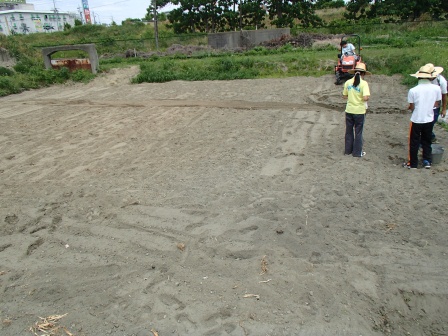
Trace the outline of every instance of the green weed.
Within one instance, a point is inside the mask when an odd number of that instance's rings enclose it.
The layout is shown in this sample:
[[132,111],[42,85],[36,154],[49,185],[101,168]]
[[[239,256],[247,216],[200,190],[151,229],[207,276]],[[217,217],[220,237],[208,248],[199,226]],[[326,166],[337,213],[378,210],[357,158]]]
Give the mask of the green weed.
[[11,77],[0,76],[0,92],[2,96],[9,95],[7,94],[12,94],[21,92],[21,91],[18,85],[14,81]]
[[0,76],[13,76],[15,72],[10,69],[3,67],[0,66]]
[[70,73],[69,78],[74,81],[79,82],[87,83],[88,82],[95,78],[95,75],[90,71],[80,69],[82,70],[77,70]]

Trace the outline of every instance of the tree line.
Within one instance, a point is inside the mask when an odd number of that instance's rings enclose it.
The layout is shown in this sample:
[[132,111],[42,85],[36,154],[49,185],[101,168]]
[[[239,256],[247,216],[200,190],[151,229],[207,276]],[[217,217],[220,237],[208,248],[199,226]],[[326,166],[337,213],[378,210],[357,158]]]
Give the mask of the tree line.
[[[291,27],[320,27],[333,24],[326,23],[316,14],[316,10],[327,8],[345,8],[343,20],[351,23],[363,20],[370,20],[380,18],[386,22],[393,22],[414,21],[425,15],[433,19],[439,20],[448,18],[448,0],[308,0],[218,0],[214,1],[204,0],[153,0],[152,5],[148,7],[145,19],[152,20],[156,12],[158,20],[165,19],[169,20],[168,28],[172,28],[176,34],[202,32],[208,33],[213,32],[234,31],[244,29],[264,29],[267,24],[278,28]],[[177,7],[166,14],[160,11],[170,3]]]

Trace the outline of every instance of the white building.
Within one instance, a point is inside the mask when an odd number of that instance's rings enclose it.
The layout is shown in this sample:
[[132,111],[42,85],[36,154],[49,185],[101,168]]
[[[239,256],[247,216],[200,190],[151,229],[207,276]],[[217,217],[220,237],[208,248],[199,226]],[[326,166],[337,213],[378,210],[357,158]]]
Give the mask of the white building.
[[8,35],[15,34],[25,34],[41,32],[51,32],[62,31],[66,23],[73,27],[75,23],[75,19],[78,19],[79,14],[75,13],[52,11],[36,11],[33,4],[27,4],[25,0],[0,0],[0,34]]

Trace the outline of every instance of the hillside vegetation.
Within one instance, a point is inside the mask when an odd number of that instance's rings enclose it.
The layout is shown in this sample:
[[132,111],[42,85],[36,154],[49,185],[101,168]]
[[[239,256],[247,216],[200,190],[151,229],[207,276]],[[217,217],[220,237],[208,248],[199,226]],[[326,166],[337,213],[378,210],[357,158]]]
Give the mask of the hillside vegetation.
[[[100,71],[107,71],[112,68],[138,64],[141,68],[141,72],[133,82],[160,82],[179,79],[184,80],[204,80],[306,76],[319,76],[332,73],[337,59],[337,50],[336,45],[342,34],[357,34],[361,36],[363,58],[373,73],[389,75],[404,74],[404,83],[411,84],[416,83],[408,74],[416,72],[421,65],[430,62],[448,69],[447,49],[448,39],[448,21],[438,21],[395,23],[382,23],[371,21],[347,25],[337,24],[305,29],[297,26],[292,29],[292,35],[308,34],[310,39],[328,37],[328,45],[323,41],[313,46],[300,46],[288,44],[279,44],[274,47],[256,47],[250,50],[230,51],[216,51],[207,47],[207,37],[204,33],[176,35],[162,23],[159,28],[159,49],[155,45],[154,28],[148,25],[140,24],[104,27],[92,25],[74,27],[67,31],[44,34],[0,36],[0,46],[8,50],[18,63],[11,69],[0,69],[0,96],[71,80],[78,81],[89,81],[94,75],[84,71],[78,71],[71,73],[65,69],[60,71],[44,69],[40,48],[44,46],[66,44],[95,43],[100,57]],[[71,57],[86,57],[81,50],[55,54],[56,58]],[[189,46],[188,53],[182,52],[182,48],[172,48],[173,45]],[[127,56],[144,55],[140,57],[126,57],[128,51]]]

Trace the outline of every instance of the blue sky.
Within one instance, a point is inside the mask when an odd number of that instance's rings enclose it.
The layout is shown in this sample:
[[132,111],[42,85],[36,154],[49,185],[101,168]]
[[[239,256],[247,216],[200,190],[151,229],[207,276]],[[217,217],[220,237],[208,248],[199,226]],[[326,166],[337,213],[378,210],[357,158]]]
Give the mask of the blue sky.
[[[110,24],[114,20],[117,24],[121,24],[121,22],[127,18],[137,18],[142,19],[146,14],[146,10],[150,4],[150,0],[88,0],[88,2],[91,14],[92,20],[95,18],[96,23],[103,23]],[[54,6],[60,11],[67,12],[67,11],[74,12],[79,12],[78,8],[82,8],[82,0],[27,0],[27,3],[34,4],[36,10],[53,10]]]

